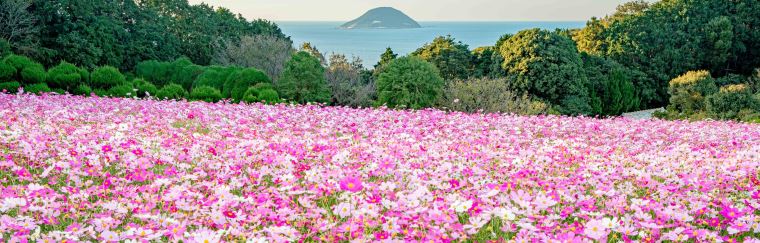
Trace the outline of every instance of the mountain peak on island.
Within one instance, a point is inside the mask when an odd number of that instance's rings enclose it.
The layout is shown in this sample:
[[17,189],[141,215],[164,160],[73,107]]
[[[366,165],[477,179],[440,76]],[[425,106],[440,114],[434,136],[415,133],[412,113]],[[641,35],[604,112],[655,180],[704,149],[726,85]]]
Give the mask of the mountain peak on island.
[[379,7],[370,10],[358,18],[341,25],[340,28],[347,29],[392,29],[415,28],[421,28],[421,26],[414,20],[402,12],[392,7]]

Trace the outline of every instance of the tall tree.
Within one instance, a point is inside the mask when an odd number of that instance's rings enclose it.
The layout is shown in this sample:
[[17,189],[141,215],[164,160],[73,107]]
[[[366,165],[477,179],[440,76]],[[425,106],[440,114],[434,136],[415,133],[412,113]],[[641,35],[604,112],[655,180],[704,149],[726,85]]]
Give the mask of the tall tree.
[[460,78],[461,79],[469,77],[469,70],[471,65],[472,55],[469,50],[467,45],[461,42],[456,40],[450,36],[438,36],[430,43],[426,44],[412,53],[411,56],[416,56],[435,65],[439,70],[443,78],[448,80]]
[[28,11],[31,6],[31,0],[4,0],[0,2],[0,38],[4,39],[9,42],[13,50],[21,54],[33,55],[36,54],[38,42],[39,29],[37,17]]
[[568,113],[586,113],[591,111],[587,101],[583,104],[588,95],[586,90],[588,81],[583,71],[583,63],[572,40],[555,32],[537,29],[532,29],[519,32],[504,42],[499,50],[504,59],[501,65],[511,78],[510,87],[519,92],[526,92],[547,100],[553,104],[568,107],[572,106],[579,109],[568,110]]
[[376,86],[378,98],[377,102],[380,106],[384,104],[390,107],[404,107],[417,109],[422,108],[431,107],[443,93],[444,80],[441,77],[437,68],[432,64],[414,56],[396,58],[386,65],[376,82]]
[[323,66],[327,66],[327,61],[322,53],[314,46],[309,42],[304,42],[299,50],[310,54],[319,60],[321,65]]
[[293,55],[291,59],[287,62],[286,66],[281,78],[277,84],[278,91],[284,98],[301,104],[309,102],[328,102],[331,96],[330,91],[324,76],[324,67],[320,64],[319,60],[307,52],[299,51]]
[[212,63],[223,65],[235,65],[243,67],[253,67],[263,71],[276,82],[279,78],[283,71],[286,63],[294,52],[294,50],[290,41],[276,36],[268,35],[256,35],[252,36],[242,36],[239,41],[228,40],[222,43],[217,44],[216,53]]

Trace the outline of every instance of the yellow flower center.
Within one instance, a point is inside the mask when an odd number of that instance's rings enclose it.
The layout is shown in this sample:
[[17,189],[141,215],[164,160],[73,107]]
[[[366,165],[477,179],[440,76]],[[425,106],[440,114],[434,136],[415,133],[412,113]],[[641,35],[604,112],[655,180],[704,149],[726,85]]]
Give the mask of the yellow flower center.
[[347,186],[349,189],[353,189],[354,188],[354,184],[352,183],[348,183]]

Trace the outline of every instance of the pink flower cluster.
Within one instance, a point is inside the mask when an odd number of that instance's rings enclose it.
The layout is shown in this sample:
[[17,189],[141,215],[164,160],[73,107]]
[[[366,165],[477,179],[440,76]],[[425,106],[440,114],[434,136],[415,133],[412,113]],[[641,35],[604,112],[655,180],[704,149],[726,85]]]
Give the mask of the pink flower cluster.
[[673,122],[649,120],[574,118],[568,117],[449,113],[436,110],[405,111],[332,107],[160,101],[52,95],[39,96],[0,94],[0,242],[89,242],[93,241],[156,242],[192,242],[411,241],[444,242],[456,241],[583,242],[595,241],[632,242],[760,242],[760,126],[731,122]]

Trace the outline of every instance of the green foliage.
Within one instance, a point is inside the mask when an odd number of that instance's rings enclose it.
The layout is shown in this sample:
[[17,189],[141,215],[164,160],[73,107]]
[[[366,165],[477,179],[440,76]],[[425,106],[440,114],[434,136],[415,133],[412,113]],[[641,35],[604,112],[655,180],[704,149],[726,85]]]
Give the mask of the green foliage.
[[97,96],[100,97],[104,97],[109,95],[109,91],[104,89],[95,89],[91,92],[93,93]]
[[433,105],[442,93],[444,82],[440,75],[438,70],[434,65],[416,57],[401,57],[390,62],[379,76],[376,82],[378,99],[376,103],[390,107],[406,107],[415,109],[429,107]]
[[38,66],[33,66],[27,67],[20,71],[21,79],[26,83],[41,83],[45,82],[46,78],[46,74],[45,70],[42,66]]
[[705,109],[705,97],[717,92],[718,90],[714,80],[708,71],[703,70],[701,71],[690,71],[674,79],[669,82],[670,106],[669,104],[668,109],[680,112],[688,115]]
[[17,72],[16,68],[2,60],[0,60],[0,81],[5,81],[13,79]]
[[748,76],[760,63],[760,32],[755,31],[760,24],[760,5],[754,0],[738,0],[734,1],[714,0],[693,1],[689,0],[658,1],[650,6],[643,0],[621,6],[613,16],[596,21],[591,21],[584,30],[579,31],[575,37],[581,50],[611,58],[629,68],[643,72],[644,76],[634,77],[634,84],[641,93],[642,102],[645,107],[656,107],[666,103],[668,96],[667,89],[668,81],[690,70],[708,70],[718,77],[730,72]]
[[135,79],[133,82],[136,90],[136,95],[140,97],[145,97],[149,95],[151,96],[155,96],[158,92],[158,88],[153,84],[152,83],[142,79]]
[[188,95],[187,91],[180,85],[172,83],[164,86],[157,92],[156,97],[159,99],[173,99],[178,100],[187,97]]
[[201,66],[192,64],[194,65],[189,65],[184,67],[176,73],[173,77],[173,83],[179,84],[187,90],[191,89],[194,83],[200,75],[206,71],[206,67]]
[[108,91],[108,95],[115,97],[129,98],[130,97],[137,97],[137,93],[131,83],[125,83],[123,84],[118,85],[111,87]]
[[54,88],[61,88],[65,90],[69,90],[79,85],[83,81],[80,70],[75,65],[62,61],[60,64],[48,70],[47,79],[48,85]]
[[744,77],[744,76],[736,74],[727,74],[727,75],[715,79],[716,85],[720,87],[728,85],[741,84],[748,80]]
[[12,52],[11,47],[9,42],[3,38],[0,38],[0,58],[2,58],[11,54],[12,54]]
[[[590,113],[590,106],[582,104],[587,94],[586,86],[588,81],[583,71],[583,63],[572,40],[558,33],[537,29],[523,30],[503,42],[499,49],[503,59],[502,66],[508,75],[513,77],[510,83],[510,89],[520,92],[527,92],[555,104],[560,104],[577,108],[589,107],[589,110],[580,111],[581,115]],[[563,104],[566,102],[572,102],[572,104]]]
[[277,103],[281,100],[277,92],[271,84],[265,83],[260,83],[252,87],[251,87],[246,91],[242,100],[247,103],[263,102],[268,104],[272,104]]
[[198,76],[193,85],[194,89],[196,87],[206,86],[214,88],[218,90],[222,90],[224,88],[224,84],[231,74],[236,72],[241,69],[237,67],[210,66],[206,68],[204,72]]
[[193,89],[191,93],[189,98],[192,100],[198,100],[208,102],[216,102],[222,99],[222,95],[220,91],[219,90],[212,87],[206,86],[201,86]]
[[282,76],[277,84],[277,90],[284,98],[301,104],[309,102],[328,102],[331,96],[330,91],[325,79],[324,73],[325,71],[319,60],[308,53],[300,51],[296,53],[287,63]]
[[226,97],[231,98],[236,101],[241,100],[248,89],[250,87],[260,83],[271,83],[271,81],[264,72],[254,68],[248,68],[237,71],[229,76],[224,84],[223,91],[223,96]]
[[13,81],[11,82],[6,82],[0,83],[0,92],[4,91],[6,92],[13,93],[17,92],[19,88],[21,85],[20,83]]
[[325,76],[332,95],[331,102],[332,105],[356,107],[365,106],[371,106],[374,93],[373,80],[367,78],[372,76],[369,72],[364,70],[361,59],[356,57],[350,62],[345,55],[335,54],[330,55],[330,63],[325,72]]
[[[735,84],[721,87],[719,92],[711,95],[706,98],[706,110],[710,116],[720,119],[737,119],[743,110],[749,111],[760,112],[760,107],[758,107],[760,100],[756,99],[745,84]],[[744,116],[748,115],[748,113],[744,111]]]
[[581,55],[584,62],[584,71],[589,80],[591,104],[595,114],[606,116],[613,115],[620,115],[625,112],[638,109],[640,104],[639,99],[629,73],[631,71],[614,61],[597,56],[582,53]]
[[90,86],[89,86],[85,84],[80,84],[74,88],[72,88],[74,89],[70,92],[75,95],[80,95],[89,96],[93,91]]
[[24,92],[29,93],[38,94],[51,92],[52,91],[48,86],[47,84],[43,83],[34,83],[36,84],[31,84],[24,86]]
[[457,80],[447,83],[442,96],[439,102],[440,107],[463,112],[511,113],[515,114],[530,115],[544,114],[548,111],[549,105],[539,101],[534,101],[526,94],[518,94],[510,90],[507,85],[508,81],[504,79],[478,78],[479,79]]
[[[289,40],[274,22],[263,20],[250,21],[224,8],[216,8],[205,4],[191,5],[186,1],[154,1],[33,1],[29,11],[39,20],[40,35],[38,39],[40,46],[38,53],[41,61],[47,65],[53,65],[60,60],[67,60],[81,67],[92,68],[105,65],[115,66],[122,70],[133,70],[136,64],[144,60],[169,61],[181,56],[186,56],[195,63],[208,66],[214,53],[215,43],[219,40],[237,39],[242,36],[262,34],[276,36]],[[168,80],[154,80],[144,77],[160,86],[167,84]]]
[[398,54],[394,53],[392,49],[388,46],[383,54],[381,54],[380,59],[377,64],[374,65],[374,70],[373,75],[376,76],[383,70],[385,65],[386,65],[398,57]]
[[493,57],[497,54],[496,48],[492,46],[486,46],[484,47],[478,47],[472,51],[472,62],[471,75],[475,77],[498,77],[501,69],[499,59],[503,60],[499,55],[498,59]]
[[[189,59],[185,58],[180,58],[170,62],[162,62],[154,60],[144,61],[137,64],[135,71],[136,76],[143,78],[159,87],[172,82],[179,83],[183,83],[179,80],[186,77],[183,71],[186,67],[193,65]],[[197,73],[195,76],[199,75],[201,73]]]
[[469,50],[467,45],[455,40],[455,39],[450,36],[439,36],[434,39],[432,43],[425,44],[422,47],[411,53],[412,56],[416,56],[436,66],[439,70],[443,78],[448,80],[457,78],[461,79],[469,77],[469,69],[471,65],[472,55]]
[[103,66],[95,69],[92,73],[90,82],[91,86],[97,89],[107,89],[124,84],[127,81],[122,73],[114,67],[110,66]]
[[[46,76],[44,68],[42,65],[24,56],[14,55],[9,55],[3,59],[6,64],[14,68],[16,72],[11,79],[21,81],[22,84],[28,84],[41,83],[45,81],[45,76]],[[11,69],[7,69],[7,71]]]

